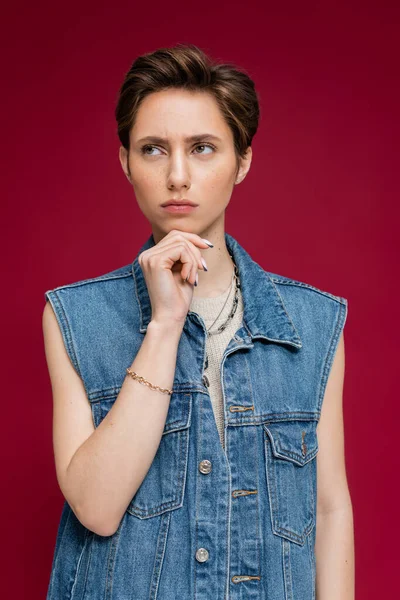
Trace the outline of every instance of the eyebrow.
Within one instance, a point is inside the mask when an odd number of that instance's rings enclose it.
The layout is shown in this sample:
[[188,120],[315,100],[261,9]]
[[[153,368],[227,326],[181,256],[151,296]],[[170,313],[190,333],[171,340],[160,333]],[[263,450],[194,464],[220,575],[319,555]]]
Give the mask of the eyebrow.
[[[217,136],[213,134],[207,133],[199,134],[190,136],[186,136],[184,139],[185,142],[189,143],[191,142],[202,141],[206,139],[213,139],[217,141],[222,141],[222,139]],[[156,136],[147,136],[138,140],[138,143],[151,142],[163,144],[168,143],[168,139]]]

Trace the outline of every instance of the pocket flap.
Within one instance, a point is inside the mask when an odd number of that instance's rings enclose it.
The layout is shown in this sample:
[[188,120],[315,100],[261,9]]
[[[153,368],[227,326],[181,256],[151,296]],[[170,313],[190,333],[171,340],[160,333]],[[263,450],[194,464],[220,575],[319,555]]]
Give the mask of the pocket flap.
[[[171,394],[163,434],[187,428],[190,427],[192,402],[192,393],[184,391],[176,391]],[[115,402],[120,391],[121,387],[111,387],[92,394],[91,399],[92,407],[94,418],[94,422],[97,427],[107,414]],[[161,397],[160,402],[165,401]]]
[[167,415],[163,434],[168,432],[187,428],[190,424],[191,416],[191,404],[192,394],[188,392],[178,391],[171,394],[169,406]]
[[275,457],[288,460],[302,466],[314,458],[318,451],[318,440],[316,430],[317,421],[308,421],[288,420],[279,422],[269,422],[263,423],[263,427],[271,442],[272,451]]

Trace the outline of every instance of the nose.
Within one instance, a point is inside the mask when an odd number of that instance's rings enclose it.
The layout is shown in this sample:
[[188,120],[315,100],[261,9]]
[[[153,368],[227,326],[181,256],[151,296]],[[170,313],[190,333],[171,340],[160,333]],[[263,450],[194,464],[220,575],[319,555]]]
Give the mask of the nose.
[[183,155],[179,153],[175,153],[173,156],[171,153],[171,157],[169,163],[169,168],[167,176],[167,183],[168,189],[179,189],[183,187],[189,190],[190,186],[190,170],[188,162]]

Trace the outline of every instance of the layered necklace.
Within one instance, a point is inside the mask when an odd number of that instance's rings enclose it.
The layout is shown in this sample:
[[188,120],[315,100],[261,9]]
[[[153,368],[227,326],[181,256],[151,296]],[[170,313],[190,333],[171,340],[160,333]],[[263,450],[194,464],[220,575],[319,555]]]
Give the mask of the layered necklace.
[[[231,254],[230,256],[234,265],[231,284],[228,295],[223,305],[221,310],[213,322],[206,330],[207,337],[208,337],[222,333],[225,330],[229,323],[233,318],[237,309],[238,304],[239,300],[239,290],[241,286],[240,281],[238,269],[234,262]],[[216,329],[212,331],[211,329],[218,319],[222,313],[231,295],[232,289],[234,289],[234,296],[233,300],[232,307],[225,321]],[[208,368],[208,356],[206,352],[205,370]]]

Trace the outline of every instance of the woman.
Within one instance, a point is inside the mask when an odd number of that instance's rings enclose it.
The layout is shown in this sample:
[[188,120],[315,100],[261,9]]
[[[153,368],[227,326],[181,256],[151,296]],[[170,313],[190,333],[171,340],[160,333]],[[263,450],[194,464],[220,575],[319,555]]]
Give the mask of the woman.
[[179,45],[136,58],[123,83],[116,110],[121,166],[153,231],[132,263],[104,275],[47,290],[43,321],[45,348],[54,399],[54,447],[57,478],[65,500],[58,531],[47,599],[162,599],[231,600],[244,598],[309,600],[315,598],[353,599],[352,512],[344,465],[341,401],[344,370],[343,329],[347,314],[347,300],[299,281],[264,271],[224,228],[224,215],[234,187],[244,179],[251,165],[251,143],[258,126],[259,108],[254,85],[248,75],[229,64],[215,64],[195,45]]

